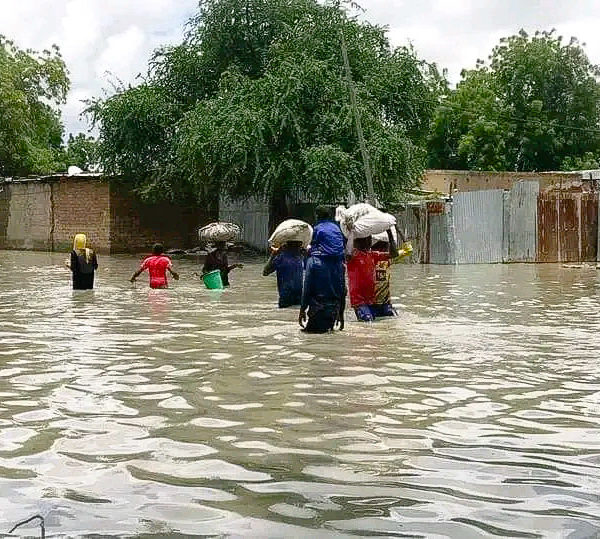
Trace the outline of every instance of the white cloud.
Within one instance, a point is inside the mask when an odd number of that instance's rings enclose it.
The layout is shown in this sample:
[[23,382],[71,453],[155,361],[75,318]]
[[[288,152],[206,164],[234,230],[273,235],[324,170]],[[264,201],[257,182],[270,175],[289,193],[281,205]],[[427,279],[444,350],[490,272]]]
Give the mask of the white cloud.
[[[125,82],[134,82],[138,73],[144,72],[152,51],[159,45],[181,41],[185,22],[197,9],[198,0],[0,0],[0,33],[15,40],[20,47],[38,49],[48,48],[53,42],[59,45],[69,69],[72,88],[62,114],[67,133],[85,130],[88,124],[78,118],[83,108],[81,101],[102,94],[103,89],[109,88],[107,71]],[[600,2],[591,0],[358,0],[366,12],[363,16],[376,23],[389,26],[391,42],[395,45],[413,44],[421,57],[448,69],[451,81],[456,82],[462,68],[474,66],[477,58],[486,58],[500,37],[513,34],[523,27],[529,31],[556,28],[567,40],[572,34],[587,44],[586,50],[592,62],[600,63]]]

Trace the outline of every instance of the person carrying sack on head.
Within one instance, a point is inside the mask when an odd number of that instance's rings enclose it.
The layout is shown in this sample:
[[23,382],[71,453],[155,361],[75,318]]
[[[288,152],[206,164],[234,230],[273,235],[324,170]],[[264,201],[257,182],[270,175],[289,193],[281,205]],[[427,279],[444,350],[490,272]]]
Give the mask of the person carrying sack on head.
[[73,290],[80,290],[93,289],[94,283],[94,273],[98,267],[97,257],[94,251],[90,248],[86,248],[87,239],[85,234],[76,234],[74,238],[73,249],[71,252],[70,259],[66,264],[72,273]]

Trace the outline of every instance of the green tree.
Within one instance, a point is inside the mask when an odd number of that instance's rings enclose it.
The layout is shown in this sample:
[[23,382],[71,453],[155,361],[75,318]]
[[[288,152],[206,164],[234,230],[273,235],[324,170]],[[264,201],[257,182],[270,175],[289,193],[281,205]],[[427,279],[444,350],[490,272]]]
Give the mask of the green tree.
[[97,163],[97,144],[95,139],[82,133],[80,133],[75,136],[70,133],[65,150],[65,157],[66,167],[74,165],[85,171],[94,167]]
[[437,168],[447,168],[530,171],[561,169],[567,161],[591,153],[597,154],[600,149],[600,87],[598,83],[599,69],[589,61],[583,49],[573,37],[567,44],[553,32],[537,32],[532,37],[522,31],[517,35],[503,39],[493,50],[488,63],[479,61],[475,69],[463,72],[461,82],[441,103],[434,116],[429,143],[429,155],[430,165]]
[[428,127],[440,92],[446,83],[435,67],[418,59],[412,48],[391,49],[384,29],[352,18],[339,5],[323,5],[315,0],[203,0],[198,15],[190,21],[184,43],[155,52],[145,81],[137,87],[121,88],[114,96],[91,103],[89,111],[100,129],[100,158],[105,171],[118,173],[146,197],[201,197],[217,191],[235,198],[257,195],[273,200],[302,191],[316,200],[345,197],[350,189],[360,196],[365,193],[364,171],[355,129],[340,47],[342,32],[346,41],[377,193],[384,201],[394,200],[404,188],[418,182],[426,159],[425,145]]
[[24,176],[30,174],[54,172],[60,165],[62,154],[62,129],[59,106],[65,102],[69,86],[68,71],[57,47],[53,46],[51,51],[46,50],[41,53],[29,50],[21,50],[12,42],[0,35],[0,176]]

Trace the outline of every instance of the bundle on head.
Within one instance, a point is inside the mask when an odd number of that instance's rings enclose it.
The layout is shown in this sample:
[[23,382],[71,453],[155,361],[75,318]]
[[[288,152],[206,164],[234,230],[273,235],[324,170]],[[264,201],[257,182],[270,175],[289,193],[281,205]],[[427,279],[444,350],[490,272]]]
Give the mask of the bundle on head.
[[295,219],[289,219],[282,222],[275,230],[268,241],[271,247],[278,248],[289,242],[300,242],[303,247],[307,247],[311,241],[313,230],[309,224],[303,221]]
[[210,243],[233,241],[238,239],[241,231],[239,226],[233,223],[221,222],[214,222],[200,228],[198,232],[200,241]]

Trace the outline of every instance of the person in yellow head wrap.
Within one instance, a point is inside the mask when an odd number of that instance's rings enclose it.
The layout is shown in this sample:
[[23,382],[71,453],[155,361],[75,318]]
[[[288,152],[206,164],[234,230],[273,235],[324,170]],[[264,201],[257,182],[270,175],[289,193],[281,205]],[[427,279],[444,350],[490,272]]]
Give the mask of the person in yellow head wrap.
[[69,266],[71,270],[73,278],[73,289],[92,289],[94,284],[94,273],[98,266],[97,258],[95,252],[86,246],[87,239],[85,234],[76,234],[74,238],[73,247],[71,254]]

